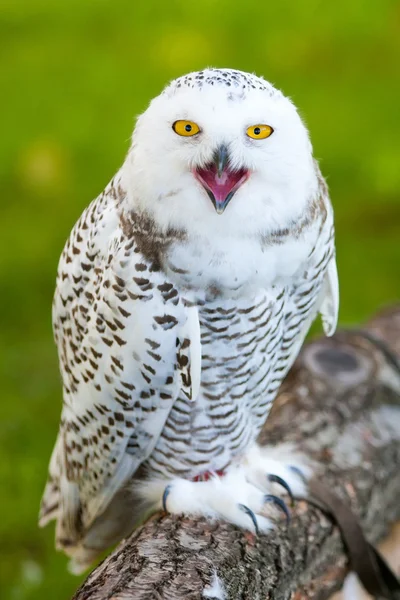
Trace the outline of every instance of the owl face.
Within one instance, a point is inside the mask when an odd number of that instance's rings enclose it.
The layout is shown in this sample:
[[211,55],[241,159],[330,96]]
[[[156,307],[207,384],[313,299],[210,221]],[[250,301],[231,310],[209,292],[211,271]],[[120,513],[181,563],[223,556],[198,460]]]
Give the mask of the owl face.
[[200,222],[218,217],[220,227],[232,219],[257,219],[263,221],[295,214],[300,212],[316,184],[312,156],[312,150],[307,131],[291,101],[262,79],[238,71],[210,69],[175,80],[150,105],[144,114],[139,117],[133,137],[131,156],[131,167],[134,172],[138,201],[146,204],[146,209],[157,214],[162,205],[165,214],[177,221],[196,218]]

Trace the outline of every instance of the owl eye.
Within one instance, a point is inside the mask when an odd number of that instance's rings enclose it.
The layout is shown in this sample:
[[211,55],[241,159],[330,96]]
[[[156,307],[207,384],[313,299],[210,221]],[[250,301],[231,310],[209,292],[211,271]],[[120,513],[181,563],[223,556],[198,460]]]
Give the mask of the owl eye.
[[268,125],[262,124],[252,126],[248,127],[246,132],[249,137],[253,139],[264,139],[269,137],[273,132],[274,131],[272,127]]
[[200,131],[200,127],[194,122],[186,120],[178,120],[173,123],[172,128],[178,135],[187,137],[197,135]]

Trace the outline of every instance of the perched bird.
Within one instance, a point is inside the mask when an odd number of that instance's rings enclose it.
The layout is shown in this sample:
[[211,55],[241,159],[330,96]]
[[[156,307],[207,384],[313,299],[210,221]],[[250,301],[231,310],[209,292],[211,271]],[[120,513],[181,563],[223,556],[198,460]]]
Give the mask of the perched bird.
[[335,260],[333,215],[327,188],[314,158],[307,130],[292,102],[263,78],[236,70],[212,68],[180,77],[167,86],[138,119],[126,161],[102,194],[87,207],[73,229],[60,259],[53,309],[53,322],[63,383],[63,403],[60,429],[51,460],[40,515],[40,525],[56,519],[56,545],[72,557],[72,570],[84,570],[101,551],[128,534],[148,511],[163,508],[171,513],[198,514],[223,519],[250,530],[267,531],[272,523],[264,511],[266,500],[286,510],[276,491],[277,482],[296,494],[304,483],[292,464],[308,473],[300,458],[255,444],[282,381],[296,357],[313,319],[321,312],[326,335],[332,334],[337,322],[338,288]]

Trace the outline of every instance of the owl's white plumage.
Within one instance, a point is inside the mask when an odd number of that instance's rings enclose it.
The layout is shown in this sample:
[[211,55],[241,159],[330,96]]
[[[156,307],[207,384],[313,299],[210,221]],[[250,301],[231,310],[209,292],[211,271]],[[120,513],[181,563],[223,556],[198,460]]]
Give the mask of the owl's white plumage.
[[[222,84],[178,88],[174,82],[165,92],[153,100],[146,112],[139,118],[134,132],[132,150],[125,165],[132,199],[135,205],[151,212],[160,228],[165,230],[169,227],[184,228],[190,235],[213,240],[213,249],[225,249],[224,242],[230,239],[237,250],[227,270],[226,266],[218,275],[226,276],[235,265],[239,275],[242,271],[241,261],[236,263],[243,250],[235,244],[236,237],[247,238],[284,228],[298,219],[303,213],[310,196],[317,194],[318,184],[308,134],[293,104],[274,88],[243,90],[240,83],[238,88],[227,88]],[[216,148],[223,143],[229,143],[231,165],[237,168],[244,166],[252,171],[252,175],[240,191],[241,202],[231,202],[223,217],[223,231],[221,219],[204,200],[204,192],[192,175],[191,168],[211,161]],[[196,120],[202,127],[201,138],[181,138],[174,133],[171,126],[178,119]],[[265,142],[250,140],[244,133],[247,126],[267,121],[274,129],[274,134]],[[284,272],[291,276],[296,267],[290,256]],[[270,279],[276,276],[276,260],[266,274]],[[167,124],[161,133],[159,123]],[[245,259],[250,258],[251,246]],[[254,263],[260,256],[253,256]],[[263,267],[268,269],[268,260]]]
[[[88,207],[73,230],[60,261],[53,316],[64,388],[64,402],[60,431],[50,465],[50,475],[42,503],[41,522],[57,519],[57,544],[84,567],[97,553],[129,532],[146,507],[161,506],[161,489],[175,480],[169,496],[168,510],[197,513],[204,504],[204,514],[221,515],[240,525],[246,518],[233,508],[244,494],[257,513],[261,496],[251,473],[273,464],[269,457],[251,450],[283,378],[293,362],[314,317],[320,310],[327,334],[334,332],[338,305],[337,279],[334,255],[333,218],[327,190],[313,156],[308,134],[293,104],[264,80],[238,71],[211,69],[174,80],[138,120],[124,165],[100,197]],[[229,157],[222,176],[235,179],[234,170],[247,173],[222,214],[217,213],[197,175],[198,169],[210,169],[222,147]],[[178,120],[194,121],[201,128],[198,136],[179,137],[172,126]],[[274,131],[266,140],[251,139],[245,134],[248,126],[267,123]],[[227,470],[225,481],[189,482],[203,473]],[[223,486],[231,506],[217,502]]]

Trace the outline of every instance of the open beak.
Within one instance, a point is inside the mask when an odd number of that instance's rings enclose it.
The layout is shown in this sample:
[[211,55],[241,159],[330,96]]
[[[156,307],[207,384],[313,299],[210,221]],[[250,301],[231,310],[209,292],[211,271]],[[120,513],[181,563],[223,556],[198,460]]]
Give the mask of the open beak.
[[196,179],[201,183],[211,200],[218,214],[222,214],[235,193],[239,188],[248,178],[250,174],[248,169],[242,168],[238,170],[232,170],[229,165],[229,155],[227,147],[221,144],[215,152],[212,161],[204,167],[194,169],[193,173]]

